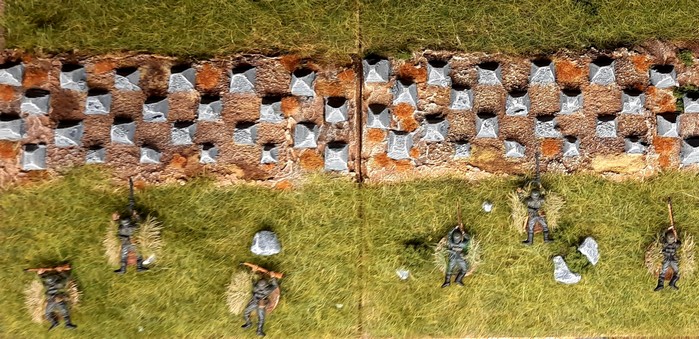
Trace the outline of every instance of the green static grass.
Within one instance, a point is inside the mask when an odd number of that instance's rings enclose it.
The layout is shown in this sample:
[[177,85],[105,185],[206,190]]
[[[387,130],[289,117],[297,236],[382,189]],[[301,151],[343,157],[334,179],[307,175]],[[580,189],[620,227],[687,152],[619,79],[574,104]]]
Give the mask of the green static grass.
[[[543,175],[545,188],[567,199],[552,244],[543,244],[539,233],[532,248],[522,245],[523,236],[510,228],[507,195],[522,183],[520,178],[494,178],[473,183],[455,180],[433,180],[360,188],[344,179],[316,176],[294,191],[280,191],[246,185],[219,188],[209,179],[197,179],[185,185],[150,187],[136,192],[137,204],[156,213],[163,224],[163,254],[150,271],[137,274],[130,268],[125,276],[114,275],[104,256],[104,231],[112,212],[126,206],[127,186],[115,186],[96,169],[83,168],[48,183],[5,191],[0,194],[0,283],[4,287],[0,292],[0,332],[3,336],[23,338],[44,336],[47,324],[35,325],[24,307],[24,291],[36,275],[22,272],[21,268],[70,260],[82,293],[80,306],[73,315],[78,330],[54,329],[50,336],[92,338],[101,337],[254,337],[254,330],[241,330],[242,319],[229,313],[225,293],[233,273],[245,270],[237,264],[248,260],[284,273],[280,305],[268,318],[266,333],[273,338],[307,338],[515,336],[692,335],[699,332],[695,309],[699,301],[699,283],[695,278],[679,279],[680,291],[653,292],[656,281],[644,267],[645,249],[668,224],[665,198],[672,195],[678,231],[699,235],[699,199],[698,174],[670,173],[643,181],[613,182],[593,176]],[[462,206],[466,229],[480,241],[481,262],[476,271],[465,279],[466,287],[439,288],[444,278],[434,263],[434,245],[456,224],[456,201]],[[284,248],[281,254],[268,258],[255,257],[248,251],[253,233],[266,227],[277,232]],[[551,258],[558,253],[571,259],[571,268],[584,274],[580,284],[569,286],[554,282]],[[602,258],[596,267],[583,264],[574,249],[589,234],[598,240]],[[402,266],[412,272],[408,281],[400,281],[394,271]],[[485,199],[495,202],[492,214],[479,209]]]
[[314,0],[262,0],[258,1],[236,0],[229,1],[215,0],[70,0],[54,1],[32,0],[7,0],[5,7],[5,18],[2,25],[6,28],[7,47],[58,52],[77,50],[82,52],[99,53],[118,51],[144,51],[170,55],[203,57],[240,52],[272,54],[282,52],[297,53],[304,56],[323,56],[342,61],[349,61],[348,54],[356,52],[356,1],[336,1],[330,2]]
[[[695,9],[699,4],[697,0],[662,1],[644,0],[509,0],[505,1],[387,0],[347,0],[341,1],[295,0],[224,1],[218,0],[75,0],[53,1],[31,0],[7,0],[2,24],[6,29],[7,47],[50,52],[79,51],[93,53],[120,51],[138,51],[180,56],[206,57],[231,53],[293,53],[347,63],[350,55],[372,53],[400,57],[425,48],[473,51],[518,53],[541,53],[553,51],[563,47],[577,49],[589,47],[610,48],[636,43],[648,39],[695,39],[699,34],[699,21]],[[361,34],[363,50],[359,51],[357,41]]]

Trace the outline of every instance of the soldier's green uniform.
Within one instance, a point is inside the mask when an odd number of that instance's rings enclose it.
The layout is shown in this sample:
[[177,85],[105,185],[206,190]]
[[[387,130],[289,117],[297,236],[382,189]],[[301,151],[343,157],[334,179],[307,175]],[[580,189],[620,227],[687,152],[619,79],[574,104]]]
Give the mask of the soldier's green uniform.
[[665,275],[669,267],[673,269],[673,274],[669,283],[669,286],[675,289],[679,289],[676,285],[676,283],[679,279],[679,269],[678,264],[677,251],[681,244],[679,240],[675,238],[673,231],[667,231],[664,238],[662,251],[663,255],[663,260],[662,267],[658,279],[658,283],[654,291],[662,290],[664,286]]
[[278,288],[278,284],[276,279],[272,277],[268,278],[263,277],[254,283],[253,288],[253,294],[244,311],[244,318],[245,322],[242,326],[242,328],[249,328],[252,324],[250,317],[252,311],[256,310],[258,318],[257,333],[260,336],[265,336],[263,329],[268,299],[272,292]]
[[68,302],[68,296],[65,289],[69,279],[69,273],[53,271],[48,271],[39,276],[46,291],[45,294],[46,299],[45,316],[51,324],[49,331],[58,325],[58,320],[56,313],[60,314],[64,321],[66,328],[72,329],[78,326],[71,323]]
[[143,265],[143,258],[139,252],[136,245],[131,242],[131,238],[138,228],[138,225],[134,218],[125,217],[119,219],[118,235],[121,242],[120,257],[121,267],[113,272],[121,274],[126,272],[127,261],[129,252],[132,251],[137,254],[137,271],[143,271],[149,269]]
[[463,286],[463,282],[462,280],[468,271],[468,265],[464,257],[468,249],[470,239],[467,235],[462,233],[458,227],[456,227],[450,231],[447,237],[448,242],[447,246],[448,256],[448,262],[445,276],[445,280],[441,287],[443,288],[449,286],[451,282],[451,277],[454,272],[454,268],[458,267],[457,275],[455,279],[456,283]]
[[534,228],[537,222],[542,226],[543,230],[544,242],[548,242],[552,241],[549,235],[549,230],[548,225],[544,217],[539,212],[543,206],[545,199],[541,195],[539,191],[535,189],[531,193],[524,201],[527,207],[528,213],[527,230],[528,238],[522,242],[530,246],[533,242]]

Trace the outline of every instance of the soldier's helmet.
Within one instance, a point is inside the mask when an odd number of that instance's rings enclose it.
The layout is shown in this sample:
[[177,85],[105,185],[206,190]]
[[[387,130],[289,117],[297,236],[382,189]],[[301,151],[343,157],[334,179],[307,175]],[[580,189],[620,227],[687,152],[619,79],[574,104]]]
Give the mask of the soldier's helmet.
[[464,236],[460,230],[457,230],[452,233],[452,241],[455,243],[459,243],[463,241],[464,240]]
[[669,231],[666,231],[665,236],[666,242],[670,244],[673,243],[675,243],[677,239],[676,239],[674,234],[671,230],[667,230]]
[[540,191],[537,189],[533,189],[530,194],[531,197],[535,199],[539,198],[541,195]]
[[119,220],[120,227],[130,227],[132,223],[132,219],[127,216],[121,216]]

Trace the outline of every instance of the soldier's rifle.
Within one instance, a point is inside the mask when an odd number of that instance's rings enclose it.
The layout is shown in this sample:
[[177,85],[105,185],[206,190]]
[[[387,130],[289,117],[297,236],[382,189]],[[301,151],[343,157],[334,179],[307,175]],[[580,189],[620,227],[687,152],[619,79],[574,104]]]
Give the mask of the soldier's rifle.
[[129,202],[128,209],[129,215],[133,215],[135,211],[135,206],[134,187],[132,177],[129,177],[129,191],[130,189],[129,198]]
[[72,270],[70,264],[65,264],[60,266],[52,267],[32,268],[28,268],[24,269],[24,272],[35,272],[40,275],[46,272],[53,271],[60,272]]
[[542,189],[540,173],[540,155],[538,151],[535,154],[535,178],[533,182],[537,184],[540,190],[541,189]]
[[668,206],[668,210],[669,214],[670,225],[669,229],[672,230],[674,236],[676,240],[679,240],[675,226],[674,221],[673,213],[672,202],[670,197],[668,197],[668,203],[667,201]]
[[241,265],[246,266],[252,269],[253,272],[260,272],[274,278],[279,279],[283,278],[283,273],[276,272],[272,271],[270,271],[259,266],[248,262],[242,262]]
[[457,202],[457,215],[458,227],[461,233],[464,234],[465,234],[464,225],[462,219],[462,214],[461,210],[460,203]]

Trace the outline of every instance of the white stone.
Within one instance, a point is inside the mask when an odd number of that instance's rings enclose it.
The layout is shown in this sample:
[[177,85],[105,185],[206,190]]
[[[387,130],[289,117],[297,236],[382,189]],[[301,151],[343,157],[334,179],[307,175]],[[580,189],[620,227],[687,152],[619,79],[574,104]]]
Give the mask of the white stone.
[[650,68],[650,73],[650,81],[652,85],[658,88],[664,88],[673,87],[678,85],[676,78],[676,71],[672,65],[661,65]]
[[269,122],[276,123],[280,122],[284,120],[281,110],[281,100],[277,98],[273,98],[263,98],[260,110],[260,122]]
[[583,242],[578,248],[578,249],[588,260],[592,265],[596,265],[599,260],[600,256],[598,248],[598,244],[594,238],[590,237],[586,237]]
[[580,156],[580,150],[579,145],[580,141],[576,138],[571,136],[567,136],[569,137],[564,138],[563,149],[563,156],[566,157],[573,157]]
[[581,275],[570,271],[562,256],[556,256],[553,258],[554,268],[554,277],[556,281],[566,284],[574,284],[578,283],[581,279]]
[[365,83],[377,83],[388,82],[390,71],[390,64],[388,60],[384,59],[371,58],[369,59],[365,59],[362,61],[363,65],[364,79]]
[[400,280],[404,281],[408,279],[410,275],[410,271],[404,268],[400,268],[396,270],[396,274],[399,278]]
[[250,123],[238,123],[235,128],[233,136],[235,144],[248,145],[254,145],[257,140],[257,129],[258,129],[257,125]]
[[42,144],[27,144],[23,146],[22,161],[22,168],[24,171],[41,170],[46,170],[46,145]]
[[493,210],[493,206],[492,202],[488,201],[484,201],[482,204],[482,210],[487,213],[489,213]]
[[24,65],[20,63],[10,67],[5,67],[0,70],[0,84],[8,85],[13,86],[22,86],[22,83],[24,71]]
[[664,137],[679,137],[678,128],[678,118],[675,114],[663,115],[660,114],[656,115],[657,135]]
[[525,150],[526,150],[525,146],[518,142],[513,140],[506,140],[504,141],[505,151],[505,157],[516,158],[521,158],[525,156]]
[[111,142],[114,143],[119,144],[134,145],[134,138],[136,127],[135,122],[124,122],[120,123],[115,123],[111,128]]
[[462,141],[460,142],[456,142],[454,145],[455,150],[454,159],[462,159],[470,157],[471,153],[471,146],[468,142]]
[[21,118],[17,117],[13,119],[0,119],[0,140],[17,141],[23,138],[25,133],[24,128],[24,122]]
[[594,84],[605,85],[610,85],[616,81],[615,76],[614,68],[615,62],[608,63],[603,61],[598,64],[594,62],[590,64],[590,68],[589,72],[590,82]]
[[450,74],[451,69],[449,64],[445,62],[436,61],[432,61],[427,63],[427,71],[428,77],[427,84],[437,86],[443,87],[447,87],[451,85],[451,81]]
[[368,107],[367,127],[370,128],[388,129],[390,125],[390,114],[387,107],[382,105],[377,105],[373,104]]
[[485,63],[477,66],[478,78],[478,83],[482,85],[502,85],[502,77],[501,68],[500,64],[496,63]]
[[138,86],[140,79],[140,72],[136,69],[122,69],[120,70],[116,70],[114,76],[114,85],[116,89],[124,91],[138,91],[142,89]]
[[21,100],[21,104],[20,108],[21,112],[34,115],[47,115],[49,108],[49,93],[45,94],[37,94],[37,96],[23,96]]
[[104,93],[106,94],[90,95],[88,94],[86,101],[85,114],[90,115],[105,115],[110,113],[112,98],[110,93]]
[[617,135],[616,127],[617,127],[616,123],[616,119],[612,117],[598,117],[597,122],[596,129],[596,133],[598,137],[603,138],[615,138]]
[[555,83],[555,70],[553,62],[549,61],[545,62],[541,62],[533,61],[531,65],[529,80],[530,84],[542,85],[551,84]]
[[279,151],[277,145],[268,144],[263,146],[263,148],[260,162],[263,164],[276,163],[278,162],[278,155]]
[[67,71],[61,71],[59,76],[60,86],[61,88],[70,90],[81,91],[83,92],[88,90],[87,86],[86,77],[87,75],[84,67],[80,66],[80,67]]
[[203,164],[209,164],[216,163],[216,160],[218,156],[218,152],[219,152],[218,148],[212,144],[206,144],[201,146],[200,151],[200,163]]
[[168,86],[168,93],[181,92],[192,91],[195,89],[196,79],[196,70],[190,67],[181,71],[173,71],[170,76]]
[[311,97],[315,95],[315,92],[313,88],[314,82],[316,76],[315,72],[307,70],[298,70],[293,73],[292,74],[290,86],[290,91],[292,95]]
[[559,100],[560,104],[560,114],[572,114],[579,111],[583,108],[583,97],[581,93],[561,92]]
[[525,116],[529,113],[531,102],[528,93],[518,93],[517,94],[509,93],[506,100],[506,114],[510,116]]
[[158,150],[149,147],[144,146],[140,148],[140,163],[145,164],[160,164],[161,154]]
[[684,113],[699,113],[699,96],[693,97],[691,97],[686,94],[682,97],[684,109]]
[[300,123],[296,125],[294,132],[294,148],[316,148],[319,134],[317,125],[310,123]]
[[476,122],[477,138],[498,138],[498,123],[497,116],[488,114],[478,114],[476,118]]
[[222,101],[219,99],[215,99],[209,102],[200,102],[197,112],[198,120],[205,121],[217,121],[221,119],[221,114],[223,106],[222,105]]
[[683,140],[680,153],[680,158],[682,166],[686,166],[699,163],[699,137],[693,137]]
[[553,116],[538,116],[535,120],[535,135],[540,138],[561,138],[561,133],[558,128],[556,120]]
[[171,134],[171,141],[173,145],[189,145],[193,144],[193,140],[196,132],[196,124],[192,123],[176,123],[172,125]]
[[473,106],[473,93],[472,89],[468,88],[451,88],[450,109],[459,110],[471,110]]
[[143,121],[148,122],[164,122],[167,120],[167,116],[169,109],[169,104],[167,98],[162,98],[157,101],[149,102],[144,103],[142,112],[143,116]]
[[348,103],[346,99],[342,98],[327,98],[325,102],[324,113],[325,121],[329,123],[337,123],[347,121],[348,117],[347,111],[348,109]]
[[54,138],[54,142],[57,147],[69,147],[80,146],[83,133],[83,122],[78,123],[73,125],[63,127],[59,127],[55,129]]
[[630,94],[625,91],[622,94],[622,109],[621,113],[632,114],[643,114],[643,110],[645,102],[645,93],[640,93],[637,95]]
[[260,231],[255,234],[253,238],[251,248],[250,246],[250,251],[254,254],[262,256],[269,256],[277,254],[281,252],[281,245],[275,233],[270,231]]
[[346,144],[343,143],[339,144],[328,144],[325,150],[325,154],[324,167],[326,171],[348,171],[348,154],[349,146]]
[[433,120],[429,119],[425,119],[424,128],[425,134],[422,140],[428,142],[428,143],[445,141],[448,133],[449,124],[447,120],[442,118]]
[[241,68],[235,69],[230,72],[230,79],[229,92],[234,93],[243,93],[254,92],[255,85],[256,81],[256,73],[257,69],[254,67],[243,67]]
[[87,150],[86,155],[85,162],[88,164],[97,164],[104,163],[106,159],[106,149],[103,147],[99,147],[97,148],[91,148]]

